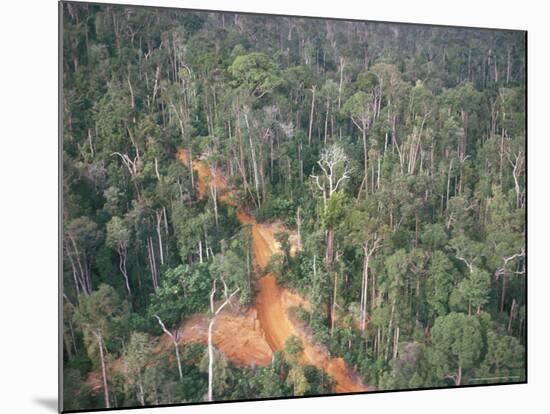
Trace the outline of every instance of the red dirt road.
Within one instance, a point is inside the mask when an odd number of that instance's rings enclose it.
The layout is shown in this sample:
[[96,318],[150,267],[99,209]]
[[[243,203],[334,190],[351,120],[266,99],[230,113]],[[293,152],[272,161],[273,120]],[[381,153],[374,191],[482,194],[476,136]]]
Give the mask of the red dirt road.
[[[306,300],[284,288],[278,286],[274,275],[268,274],[258,279],[258,291],[252,312],[257,315],[262,335],[258,335],[257,325],[235,321],[235,317],[225,313],[216,323],[214,343],[228,358],[240,364],[255,363],[262,365],[268,364],[271,355],[266,350],[264,345],[266,341],[271,351],[283,350],[285,341],[292,335],[300,337],[304,346],[301,358],[302,363],[314,365],[331,375],[336,381],[336,392],[343,393],[366,391],[367,387],[348,370],[342,358],[330,358],[325,350],[310,341],[303,332],[293,325],[288,315],[289,309],[299,306],[309,309],[309,304]],[[279,252],[279,246],[275,238],[276,233],[285,230],[280,223],[271,224],[259,223],[240,207],[236,216],[242,224],[250,224],[252,228],[252,244],[258,269],[264,270],[273,254]],[[221,173],[210,168],[203,161],[193,160],[193,168],[198,174],[197,188],[201,196],[208,195],[208,185],[216,186],[220,201],[239,207],[234,198],[234,193],[228,190],[226,182]],[[193,330],[198,324],[192,318],[183,325],[183,341],[190,341],[190,337],[186,337],[185,333]],[[183,150],[179,150],[177,154],[179,161],[189,166],[188,154]],[[292,243],[292,251],[296,251],[296,244]],[[200,342],[205,342],[205,337],[201,335]],[[244,338],[246,343],[237,339]]]

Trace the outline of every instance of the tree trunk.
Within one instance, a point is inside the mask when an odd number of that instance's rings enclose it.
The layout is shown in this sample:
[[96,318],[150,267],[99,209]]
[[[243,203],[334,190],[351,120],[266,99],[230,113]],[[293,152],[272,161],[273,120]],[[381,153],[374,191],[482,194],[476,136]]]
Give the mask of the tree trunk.
[[215,317],[212,317],[209,323],[208,330],[208,353],[209,357],[208,370],[208,401],[213,401],[213,363],[214,359],[213,350],[213,326],[215,321]]
[[335,323],[336,303],[337,291],[337,286],[338,274],[339,273],[335,272],[334,277],[333,297],[332,301],[331,320],[331,337],[332,337],[334,333]]
[[327,142],[328,128],[328,122],[330,110],[330,102],[329,97],[327,97],[326,106],[327,110],[325,118],[324,133],[324,144],[326,147]]
[[509,334],[511,332],[512,324],[512,320],[514,319],[515,315],[515,310],[517,303],[515,299],[515,297],[512,302],[512,306],[511,306],[508,324],[507,330]]
[[127,271],[126,265],[127,259],[127,248],[123,246],[120,246],[118,250],[119,258],[119,267],[125,281],[126,288],[128,292],[129,297],[133,296],[132,295],[131,289],[129,283],[129,277]]
[[364,178],[364,182],[366,194],[368,194],[368,158],[367,137],[367,126],[365,122],[363,122],[362,128],[361,132],[362,132],[363,143],[364,157],[364,172],[365,170]]
[[152,283],[155,290],[158,288],[158,282],[156,266],[154,255],[154,248],[153,244],[152,239],[153,238],[149,237],[147,239],[147,248],[148,258],[151,276]]
[[162,214],[162,210],[158,211],[156,211],[157,223],[156,228],[159,245],[159,248],[161,265],[164,265],[164,259],[163,246],[161,232]]
[[157,320],[162,330],[171,340],[174,346],[175,350],[176,358],[177,362],[180,381],[183,381],[183,376],[182,372],[181,359],[179,353],[179,351],[176,337],[166,328],[163,322],[158,315],[153,315]]
[[100,358],[102,371],[102,375],[104,392],[105,404],[105,408],[110,408],[109,394],[106,371],[104,351],[103,348],[103,340],[101,334],[94,332],[94,336],[96,336],[100,353]]
[[446,209],[448,209],[449,198],[450,188],[450,177],[452,169],[453,159],[451,159],[449,166],[448,176],[447,180],[447,184],[446,201]]
[[397,356],[398,351],[399,335],[400,330],[398,325],[395,330],[394,342],[393,353],[393,359],[395,360]]
[[500,312],[503,312],[504,308],[505,299],[506,293],[506,283],[507,285],[506,275],[504,272],[502,275],[502,286],[501,293],[500,308]]
[[245,113],[245,122],[247,126],[248,137],[249,141],[251,156],[253,167],[254,180],[258,207],[259,207],[261,203],[260,198],[260,183],[258,171],[258,165],[257,165],[255,149],[252,139],[252,132],[249,124],[247,115]]
[[213,286],[210,295],[210,310],[212,315],[209,322],[208,333],[208,354],[209,358],[208,373],[208,401],[213,401],[213,366],[214,362],[213,345],[213,328],[215,321],[216,316],[220,313],[225,306],[230,302],[232,298],[241,288],[237,288],[231,295],[227,296],[227,287],[224,281],[224,294],[226,299],[216,310],[214,303],[214,298],[217,291],[216,284],[217,279],[214,279]]
[[360,311],[360,327],[363,332],[365,329],[366,319],[368,291],[368,268],[369,260],[368,245],[366,242],[363,247],[364,251],[363,277],[362,281],[362,285]]
[[209,186],[210,188],[210,192],[212,197],[214,210],[215,222],[216,227],[217,229],[219,224],[218,215],[217,194],[217,189],[215,185],[211,182]]
[[325,259],[325,263],[328,271],[329,270],[330,270],[332,265],[333,257],[333,248],[334,236],[334,232],[332,229],[328,229],[326,235],[326,244]]
[[312,96],[311,107],[309,124],[308,137],[308,145],[311,145],[312,128],[313,122],[314,109],[315,99],[315,95],[316,87],[312,85]]

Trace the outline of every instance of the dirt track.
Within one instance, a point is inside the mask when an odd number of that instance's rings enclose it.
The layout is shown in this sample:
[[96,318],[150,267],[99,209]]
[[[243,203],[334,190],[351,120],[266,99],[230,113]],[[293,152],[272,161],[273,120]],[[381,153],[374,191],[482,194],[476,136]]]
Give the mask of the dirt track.
[[[310,364],[324,370],[336,380],[336,393],[344,393],[366,391],[367,387],[354,375],[348,370],[342,358],[330,358],[325,350],[310,341],[305,333],[290,321],[289,312],[292,308],[301,307],[309,311],[311,306],[305,299],[287,289],[280,287],[271,273],[259,278],[257,284],[259,290],[253,306],[246,310],[227,308],[219,314],[214,329],[213,341],[216,347],[235,364],[250,366],[254,365],[267,366],[271,361],[273,352],[283,350],[285,341],[292,335],[300,337],[305,348],[300,359],[303,364]],[[257,267],[261,272],[266,268],[272,255],[280,250],[275,237],[276,233],[285,230],[281,223],[259,223],[240,207],[237,212],[237,218],[243,224],[252,225],[252,243]],[[197,188],[201,197],[209,195],[208,185],[212,184],[216,186],[219,200],[224,203],[239,207],[232,192],[228,191],[226,182],[222,175],[209,168],[204,162],[195,160],[192,165],[198,176]],[[179,343],[207,343],[207,318],[203,315],[197,314],[187,319],[179,329]],[[153,353],[173,352],[172,342],[164,335],[158,338]],[[102,388],[102,380],[99,372],[91,372],[86,381],[94,394]],[[122,357],[115,361],[110,368],[117,372],[123,372],[125,365]],[[188,159],[185,151],[179,149],[177,156],[182,163],[188,166]],[[291,254],[297,250],[296,235],[290,235]]]
[[[325,350],[309,341],[304,333],[294,326],[288,316],[288,311],[293,307],[301,306],[309,310],[309,304],[306,300],[284,288],[278,286],[274,275],[268,274],[258,279],[258,291],[252,312],[256,313],[263,336],[257,335],[256,324],[237,324],[239,335],[235,335],[235,318],[226,313],[216,324],[214,343],[224,354],[237,363],[252,363],[265,364],[267,354],[260,352],[256,355],[256,349],[265,349],[261,342],[267,341],[272,351],[283,350],[286,339],[292,335],[300,337],[304,345],[304,350],[300,360],[304,363],[310,364],[322,369],[336,380],[336,392],[340,393],[364,391],[368,389],[347,368],[342,358],[330,358]],[[260,270],[264,270],[273,254],[280,250],[274,234],[285,229],[280,223],[271,224],[259,223],[240,207],[236,216],[242,224],[249,224],[252,228],[252,241],[256,264]],[[208,185],[216,186],[219,198],[222,202],[239,207],[234,198],[234,194],[228,190],[226,182],[221,173],[214,171],[201,161],[193,160],[193,168],[198,174],[197,188],[201,197],[208,193]],[[183,150],[179,150],[177,156],[182,163],[189,165],[187,153]],[[183,327],[184,332],[193,329],[194,320],[189,320]],[[246,344],[239,343],[236,337],[246,337]],[[254,335],[250,335],[246,326],[253,326]],[[291,252],[296,250],[296,245],[292,244]]]

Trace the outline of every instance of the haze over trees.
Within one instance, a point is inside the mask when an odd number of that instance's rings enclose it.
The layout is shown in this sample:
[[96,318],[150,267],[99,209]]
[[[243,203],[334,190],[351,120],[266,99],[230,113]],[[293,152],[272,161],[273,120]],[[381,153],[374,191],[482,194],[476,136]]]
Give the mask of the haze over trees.
[[[277,235],[281,252],[268,264],[279,285],[299,295],[311,305],[293,310],[294,321],[333,358],[342,357],[351,376],[373,389],[405,389],[524,381],[526,324],[526,226],[525,35],[519,32],[293,18],[87,4],[63,3],[63,334],[64,410],[335,393],[337,381],[324,370],[302,362],[303,338],[291,336],[267,364],[238,364],[214,346],[213,333],[224,311],[245,314],[255,303],[260,275],[250,222],[244,225],[238,213],[244,211],[260,223],[281,222],[289,232]],[[199,343],[182,342],[180,327],[198,314],[207,319],[209,340]],[[223,173],[228,188],[222,188],[215,178],[204,181],[193,168],[198,164]],[[187,155],[187,165],[177,158],[182,149]]]

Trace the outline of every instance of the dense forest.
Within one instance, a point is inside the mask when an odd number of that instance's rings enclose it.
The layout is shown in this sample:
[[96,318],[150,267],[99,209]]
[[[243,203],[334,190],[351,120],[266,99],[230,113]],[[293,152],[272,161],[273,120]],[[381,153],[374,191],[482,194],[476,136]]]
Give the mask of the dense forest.
[[63,331],[63,410],[166,404],[526,381],[526,225],[525,34],[521,32],[221,13],[121,6],[63,3]]

